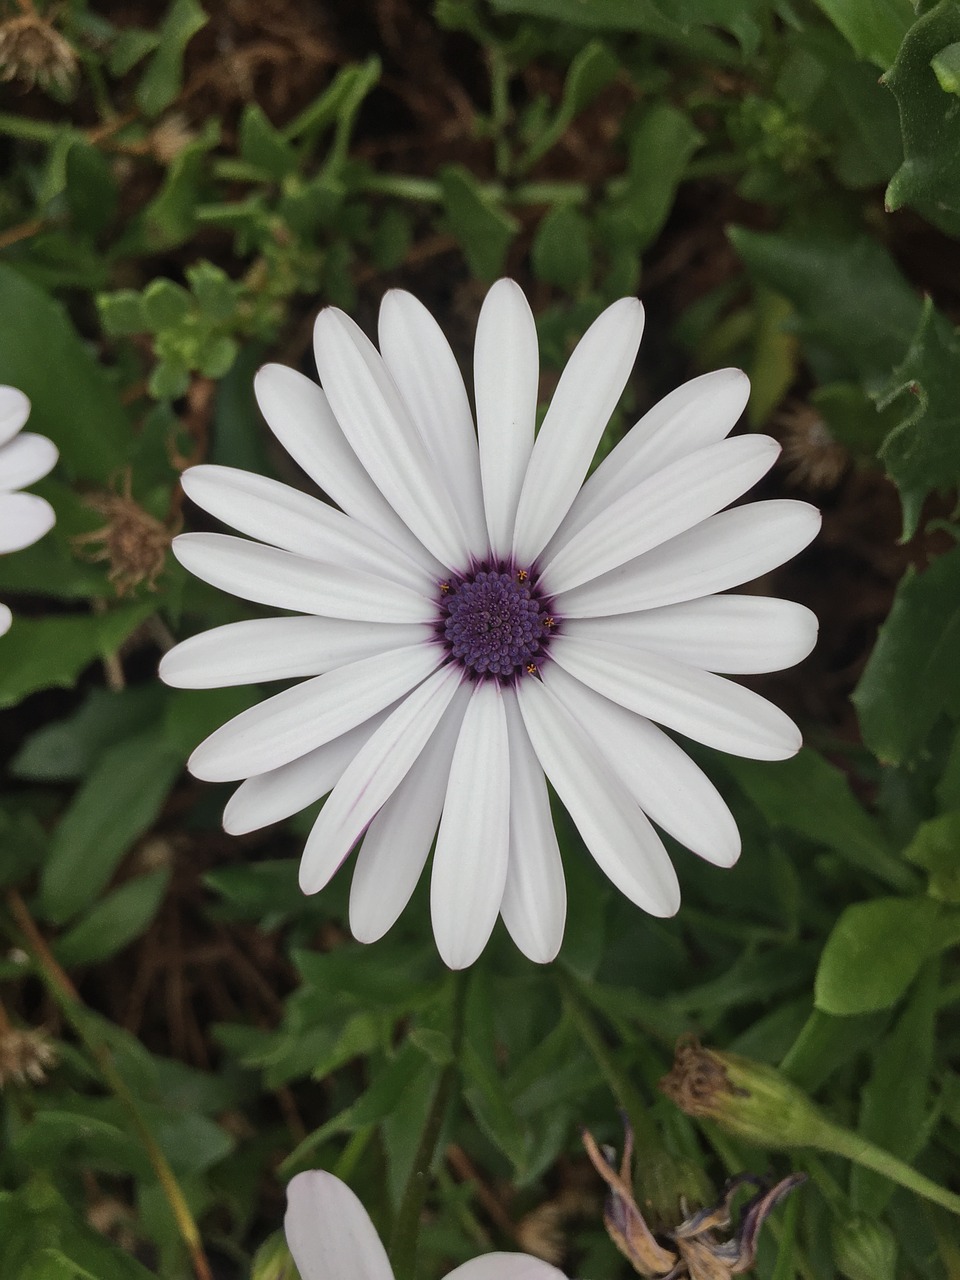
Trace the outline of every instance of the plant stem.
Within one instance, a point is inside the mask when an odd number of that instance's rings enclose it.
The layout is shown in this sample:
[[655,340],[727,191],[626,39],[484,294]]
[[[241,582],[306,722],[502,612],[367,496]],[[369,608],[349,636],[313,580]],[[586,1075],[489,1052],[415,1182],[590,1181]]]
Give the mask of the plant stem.
[[441,1073],[424,1125],[398,1211],[390,1243],[389,1254],[396,1280],[414,1280],[420,1222],[428,1188],[428,1176],[438,1142],[459,1077],[459,1058],[462,1035],[466,987],[466,975],[457,971],[453,976],[451,1031],[452,1056]]
[[659,1150],[663,1144],[657,1128],[650,1115],[648,1106],[604,1040],[591,1010],[581,994],[577,980],[568,972],[557,966],[554,971],[558,980],[564,1007],[618,1102],[629,1118],[639,1152]]
[[106,1082],[129,1117],[131,1124],[147,1154],[161,1188],[169,1204],[180,1235],[189,1254],[197,1280],[213,1280],[198,1228],[174,1173],[142,1115],[135,1099],[115,1064],[109,1047],[94,1037],[86,1015],[88,1011],[75,987],[54,956],[17,890],[8,888],[6,896],[9,908],[33,955],[44,981],[100,1069]]

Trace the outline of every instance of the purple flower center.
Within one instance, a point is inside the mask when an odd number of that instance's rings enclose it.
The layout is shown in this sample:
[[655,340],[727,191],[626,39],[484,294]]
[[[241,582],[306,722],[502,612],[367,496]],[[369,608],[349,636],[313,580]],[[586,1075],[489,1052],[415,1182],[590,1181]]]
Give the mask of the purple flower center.
[[470,575],[440,584],[439,608],[440,612],[439,634],[448,647],[450,654],[462,664],[471,676],[509,681],[522,674],[536,674],[545,655],[556,623],[550,609],[550,603],[535,586],[528,571],[500,564],[493,567],[482,566]]

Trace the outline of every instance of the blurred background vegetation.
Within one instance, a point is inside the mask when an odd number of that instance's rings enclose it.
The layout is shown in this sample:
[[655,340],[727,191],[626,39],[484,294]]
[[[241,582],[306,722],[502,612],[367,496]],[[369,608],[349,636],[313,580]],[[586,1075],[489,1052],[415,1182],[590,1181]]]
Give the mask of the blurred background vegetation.
[[[53,535],[0,563],[0,590],[16,619],[0,646],[0,879],[1,1275],[16,1280],[292,1276],[278,1238],[286,1177],[314,1165],[347,1177],[389,1236],[437,1090],[450,1092],[433,1166],[419,1265],[425,1279],[486,1248],[528,1249],[592,1280],[626,1273],[600,1222],[600,1184],[580,1149],[579,1126],[619,1143],[618,1103],[644,1119],[638,1178],[667,1227],[736,1171],[810,1174],[766,1229],[755,1273],[766,1280],[960,1277],[960,1222],[947,1211],[840,1157],[784,1146],[776,1123],[758,1143],[688,1119],[656,1089],[680,1033],[777,1067],[840,1124],[960,1191],[960,967],[960,559],[954,515],[960,466],[960,4],[954,0],[294,0],[4,0],[0,13],[0,378],[31,396],[32,425],[60,447],[58,472],[35,487],[58,511]],[[540,971],[517,955],[500,929],[480,963],[461,980],[444,972],[431,942],[423,888],[385,941],[362,949],[346,933],[346,876],[314,900],[298,893],[295,865],[311,815],[235,840],[219,830],[226,789],[193,782],[182,770],[192,746],[257,692],[179,693],[156,682],[157,657],[176,639],[252,611],[186,576],[167,551],[177,529],[205,526],[177,486],[184,465],[210,460],[302,482],[268,437],[251,396],[252,373],[269,358],[312,372],[311,325],[320,304],[344,306],[371,332],[382,292],[402,285],[432,307],[466,368],[483,290],[504,272],[521,282],[538,316],[545,402],[571,344],[611,299],[639,292],[649,315],[640,362],[603,446],[687,376],[732,363],[748,370],[754,389],[742,430],[765,429],[784,441],[783,457],[760,496],[803,495],[824,509],[822,538],[758,589],[802,599],[821,616],[821,645],[799,669],[754,682],[800,721],[809,744],[794,762],[768,766],[697,753],[734,807],[746,846],[737,869],[722,873],[675,849],[685,903],[672,922],[645,918],[604,882],[558,811],[572,906],[560,961]]]

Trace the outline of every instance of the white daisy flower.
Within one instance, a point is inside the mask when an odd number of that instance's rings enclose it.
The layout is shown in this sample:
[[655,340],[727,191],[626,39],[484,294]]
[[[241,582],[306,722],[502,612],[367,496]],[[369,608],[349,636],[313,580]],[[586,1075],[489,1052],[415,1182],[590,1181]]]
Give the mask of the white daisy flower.
[[[59,452],[49,439],[38,434],[21,432],[30,414],[30,401],[24,393],[14,387],[3,385],[0,389],[0,554],[18,551],[38,541],[55,523],[55,514],[49,503],[39,496],[18,491],[46,475],[56,463]],[[10,628],[12,616],[8,607],[0,603],[0,636]]]
[[[287,1241],[302,1280],[393,1280],[394,1274],[383,1245],[365,1209],[355,1194],[335,1176],[323,1171],[308,1171],[296,1175],[287,1187],[288,1205],[284,1226]],[[475,1258],[451,1271],[445,1280],[564,1280],[562,1273],[548,1263],[524,1254],[498,1252]]]
[[215,782],[245,779],[226,807],[224,827],[237,834],[277,822],[331,792],[307,840],[299,875],[305,893],[320,891],[360,840],[350,899],[350,929],[363,942],[382,937],[408,901],[436,837],[431,883],[432,924],[440,954],[451,968],[469,966],[484,947],[499,913],[524,954],[545,963],[560,949],[566,909],[564,880],[545,779],[549,779],[602,870],[632,901],[656,916],[671,916],[679,906],[678,878],[653,823],[714,864],[730,866],[741,850],[735,822],[711,782],[659,725],[714,748],[755,759],[784,760],[801,746],[799,730],[778,708],[716,673],[770,672],[801,661],[816,641],[816,618],[798,603],[741,595],[715,595],[769,571],[804,548],[820,527],[817,509],[796,500],[773,500],[722,511],[769,470],[780,447],[766,436],[727,437],[747,401],[748,381],[737,369],[708,374],[679,388],[644,415],[584,484],[594,452],[634,365],[644,320],[640,302],[625,298],[606,309],[576,346],[537,435],[538,346],[533,316],[518,285],[503,279],[491,288],[480,313],[474,354],[477,430],[458,365],[436,321],[416,299],[400,290],[387,293],[380,312],[380,350],[337,308],[320,313],[314,344],[323,389],[293,370],[268,364],[255,379],[259,405],[278,440],[338,508],[255,474],[207,464],[187,470],[182,481],[191,500],[256,542],[216,533],[184,534],[173,543],[178,560],[201,579],[244,598],[304,615],[242,622],[192,637],[166,655],[160,673],[170,685],[197,688],[302,677],[307,679],[232,719],[198,747],[188,763],[194,776]]

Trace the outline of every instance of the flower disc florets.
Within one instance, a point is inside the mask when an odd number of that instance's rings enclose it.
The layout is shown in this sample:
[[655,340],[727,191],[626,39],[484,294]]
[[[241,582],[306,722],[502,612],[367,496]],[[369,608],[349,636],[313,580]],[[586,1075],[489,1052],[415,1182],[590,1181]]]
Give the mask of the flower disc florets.
[[536,674],[555,624],[548,601],[537,588],[527,570],[501,563],[492,566],[484,565],[463,578],[444,581],[440,585],[440,621],[438,629],[450,652],[474,678],[495,678],[504,683],[524,673]]

